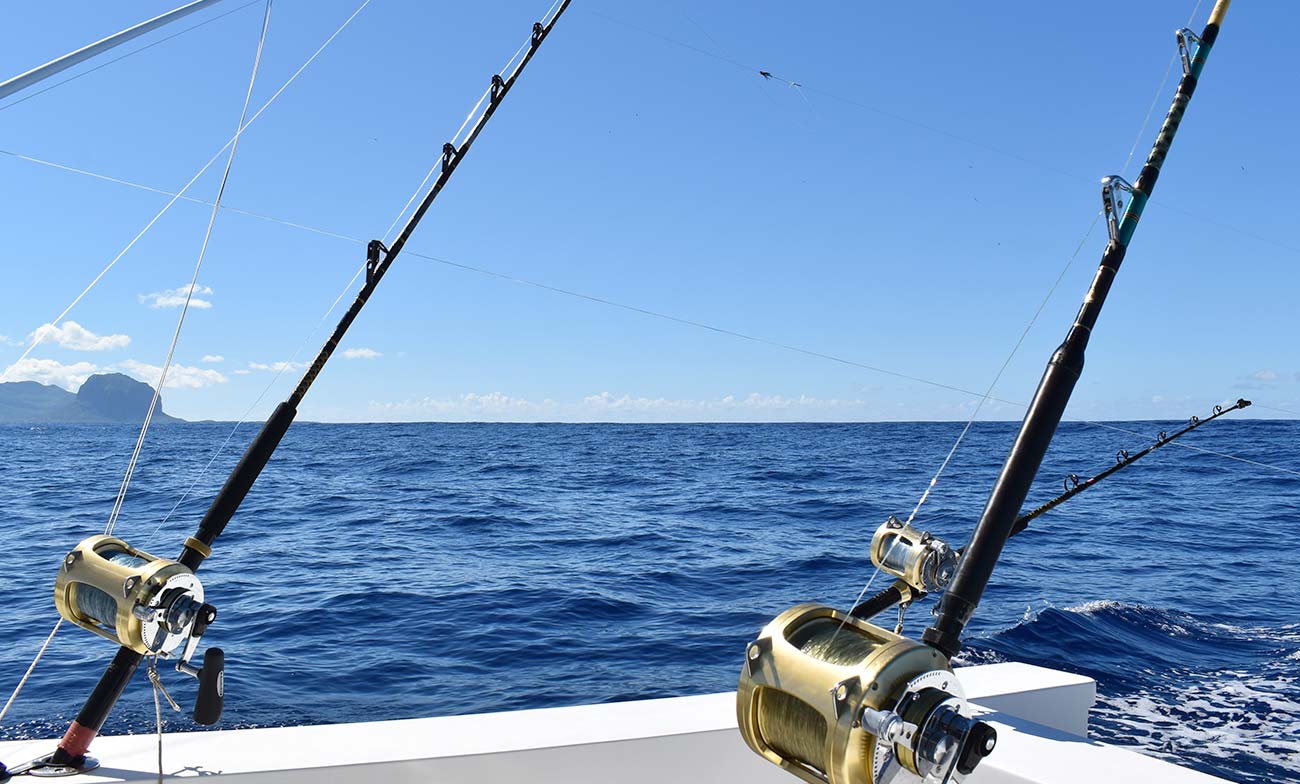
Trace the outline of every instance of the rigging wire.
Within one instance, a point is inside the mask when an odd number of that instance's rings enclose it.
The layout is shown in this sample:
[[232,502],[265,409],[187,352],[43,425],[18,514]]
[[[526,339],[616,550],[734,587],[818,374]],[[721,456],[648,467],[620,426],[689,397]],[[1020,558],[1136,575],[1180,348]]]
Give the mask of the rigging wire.
[[146,412],[140,431],[106,526],[105,535],[111,535],[119,517],[155,411],[158,406],[162,390],[172,363],[208,248],[219,210],[232,169],[240,138],[244,128],[254,88],[261,63],[272,10],[272,0],[266,0],[264,15],[249,82],[236,131],[231,143],[225,167],[205,231],[198,256],[165,361],[160,372],[149,407]]
[[261,0],[250,0],[242,5],[193,25],[141,47],[120,55],[105,62],[26,95],[0,107],[0,111],[3,111],[68,83],[74,81],[127,58],[140,53],[199,28],[257,4]]
[[[364,0],[361,4],[281,86],[238,130],[235,137],[226,142],[134,237],[91,281],[51,323],[56,326],[100,281],[171,208],[235,141],[239,134],[253,124],[306,69],[369,4],[371,0]],[[31,341],[15,363],[20,363],[28,357],[40,340],[40,333],[34,333]]]

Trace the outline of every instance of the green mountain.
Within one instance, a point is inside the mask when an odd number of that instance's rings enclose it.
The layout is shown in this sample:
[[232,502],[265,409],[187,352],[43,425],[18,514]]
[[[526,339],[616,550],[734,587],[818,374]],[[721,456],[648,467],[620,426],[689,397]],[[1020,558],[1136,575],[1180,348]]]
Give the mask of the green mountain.
[[[0,383],[0,424],[121,423],[140,423],[147,412],[154,390],[148,385],[122,374],[112,373],[90,376],[75,394],[58,387],[30,381]],[[163,413],[161,397],[153,419],[154,423],[184,421]]]

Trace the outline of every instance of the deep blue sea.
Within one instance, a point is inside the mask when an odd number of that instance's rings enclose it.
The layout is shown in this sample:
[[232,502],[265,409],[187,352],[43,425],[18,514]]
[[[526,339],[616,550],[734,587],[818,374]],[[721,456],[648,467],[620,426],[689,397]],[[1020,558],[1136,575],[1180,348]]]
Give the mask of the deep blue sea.
[[[203,642],[227,650],[225,728],[403,718],[694,694],[733,689],[745,644],[776,612],[808,599],[848,607],[872,571],[867,551],[871,533],[888,514],[908,514],[961,428],[960,423],[696,425],[302,424],[296,424],[200,574],[221,615]],[[1270,782],[1300,777],[1300,476],[1170,445],[1043,517],[1010,542],[974,622],[966,661],[1017,660],[1084,673],[1099,681],[1092,735],[1237,781]],[[56,619],[50,591],[61,557],[81,539],[102,531],[135,436],[133,428],[110,426],[0,427],[0,551],[8,565],[0,589],[0,701],[6,698]],[[230,430],[227,424],[156,426],[116,533],[137,546],[173,558],[255,428],[247,424],[170,520],[158,525]],[[0,730],[0,739],[59,736],[114,652],[109,643],[66,624]],[[1016,428],[1012,423],[976,424],[918,519],[953,544],[967,538]],[[1033,505],[1058,493],[1066,473],[1088,476],[1181,423],[1113,423],[1133,434],[1075,422],[1062,427],[1029,499]],[[1179,442],[1299,471],[1300,422],[1232,420],[1230,415]],[[147,680],[139,676],[104,731],[153,731],[153,703]],[[195,687],[167,668],[170,690],[188,710]],[[912,609],[906,631],[917,636],[929,618],[929,605]],[[168,728],[193,729],[186,714],[171,714]]]

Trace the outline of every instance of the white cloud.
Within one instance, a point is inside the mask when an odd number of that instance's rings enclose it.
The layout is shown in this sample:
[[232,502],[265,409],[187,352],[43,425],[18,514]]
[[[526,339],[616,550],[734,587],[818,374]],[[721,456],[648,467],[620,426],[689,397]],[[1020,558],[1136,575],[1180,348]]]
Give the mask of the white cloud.
[[237,369],[231,372],[236,375],[250,375],[253,371],[246,369]]
[[37,344],[54,343],[62,347],[82,351],[101,351],[124,348],[130,344],[130,337],[124,334],[119,334],[100,336],[86,329],[76,322],[70,320],[64,322],[61,327],[48,323],[41,326],[30,335],[28,339]]
[[279,362],[265,363],[249,362],[248,369],[256,371],[271,371],[278,372],[302,369],[306,367],[306,363],[283,361],[277,361]]
[[221,355],[216,355],[208,354],[210,355],[205,355],[201,358],[201,362],[206,363],[219,363],[224,362],[225,358]]
[[202,299],[200,295],[210,295],[214,293],[210,287],[196,284],[187,284],[174,289],[151,293],[138,295],[139,302],[155,309],[164,308],[180,307],[184,305],[189,294],[189,307],[197,309],[209,309],[213,306],[210,300]]
[[78,362],[66,365],[55,360],[28,358],[6,368],[0,376],[0,382],[31,381],[58,386],[73,392],[91,375],[100,369],[90,362]]
[[0,345],[19,346],[25,345],[19,341],[10,338],[6,335],[0,334]]
[[1277,372],[1270,369],[1262,369],[1250,374],[1248,378],[1255,381],[1268,382],[1274,381],[1278,379],[1279,375]]
[[350,348],[343,351],[343,356],[347,359],[364,359],[369,360],[381,357],[383,353],[370,348]]
[[[187,388],[196,389],[227,382],[227,378],[217,370],[174,364],[168,370],[165,388]],[[139,378],[152,386],[156,386],[161,374],[161,367],[133,360],[127,360],[118,364],[120,368],[131,375]]]

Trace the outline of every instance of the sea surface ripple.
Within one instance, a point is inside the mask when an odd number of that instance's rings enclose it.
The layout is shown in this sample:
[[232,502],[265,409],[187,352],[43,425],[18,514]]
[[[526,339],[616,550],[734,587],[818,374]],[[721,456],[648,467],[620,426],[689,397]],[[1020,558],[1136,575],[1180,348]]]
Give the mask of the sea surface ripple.
[[[407,718],[683,695],[734,689],[744,645],[768,619],[792,604],[812,600],[847,607],[870,575],[869,535],[887,515],[909,513],[960,429],[960,423],[606,425],[449,424],[295,425],[201,573],[220,616],[204,641],[227,651],[225,728]],[[1300,477],[1171,445],[1041,518],[1008,545],[972,626],[965,662],[1018,660],[1087,674],[1099,682],[1091,735],[1239,782],[1268,782],[1300,778]],[[50,591],[61,557],[82,538],[102,531],[134,440],[133,428],[116,426],[0,426],[0,541],[8,566],[0,591],[0,700],[8,696],[55,620]],[[172,517],[161,522],[227,435],[230,424],[155,426],[116,533],[141,548],[173,558],[256,428],[246,424]],[[61,735],[111,656],[111,645],[79,629],[64,627],[0,731],[2,740]],[[954,544],[968,537],[1016,428],[1012,423],[977,423],[917,520]],[[1059,492],[1066,474],[1089,476],[1180,423],[1112,423],[1132,434],[1081,423],[1063,424],[1027,503],[1034,506]],[[1223,419],[1179,442],[1299,471],[1300,422]],[[153,731],[153,703],[146,679],[135,680],[104,730],[110,733]],[[167,672],[171,692],[188,707],[194,682]],[[929,617],[929,605],[911,610],[907,632],[918,636]],[[171,714],[168,729],[194,729],[185,714]]]

